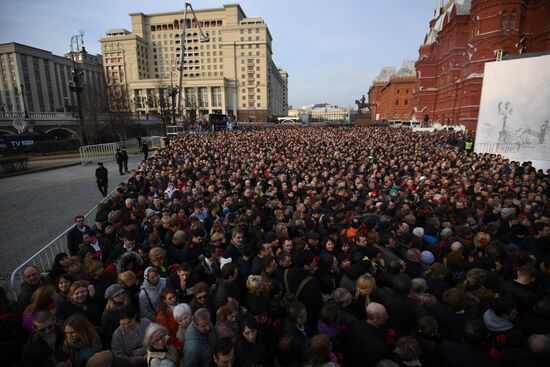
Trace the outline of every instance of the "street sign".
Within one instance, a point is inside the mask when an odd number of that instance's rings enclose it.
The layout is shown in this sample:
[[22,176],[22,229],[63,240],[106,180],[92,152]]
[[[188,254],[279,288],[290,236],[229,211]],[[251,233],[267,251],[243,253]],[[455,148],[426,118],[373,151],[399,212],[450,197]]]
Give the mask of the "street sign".
[[17,118],[13,120],[12,125],[18,132],[20,135],[27,127],[27,123],[24,119],[18,118]]

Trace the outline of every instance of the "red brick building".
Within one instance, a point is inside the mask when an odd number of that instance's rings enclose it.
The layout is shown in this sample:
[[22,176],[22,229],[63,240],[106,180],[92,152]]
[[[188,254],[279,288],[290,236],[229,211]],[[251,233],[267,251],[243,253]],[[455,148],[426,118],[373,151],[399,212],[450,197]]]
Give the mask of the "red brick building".
[[415,64],[417,80],[412,102],[416,119],[421,120],[428,114],[430,121],[444,123],[461,123],[472,129],[476,128],[485,63],[499,59],[508,54],[514,54],[550,50],[550,0],[450,0],[444,5],[442,0],[438,0],[433,19],[430,22],[430,29],[419,49],[419,58]]
[[416,80],[414,66],[414,61],[406,61],[397,73],[393,67],[387,67],[383,68],[369,89],[368,95],[371,106],[372,121],[393,120],[410,120],[412,117],[412,94],[416,84]]

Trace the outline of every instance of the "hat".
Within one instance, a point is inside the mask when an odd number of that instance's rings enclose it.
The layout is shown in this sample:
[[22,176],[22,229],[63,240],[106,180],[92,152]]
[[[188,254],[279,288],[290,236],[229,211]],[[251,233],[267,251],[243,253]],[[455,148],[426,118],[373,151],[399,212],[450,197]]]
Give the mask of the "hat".
[[426,265],[430,265],[434,263],[435,259],[433,254],[429,251],[422,251],[421,254],[421,260],[422,264]]
[[265,239],[265,242],[272,242],[276,240],[277,238],[275,233],[271,231],[269,232],[267,232],[264,239]]
[[175,319],[177,319],[185,315],[191,315],[192,313],[189,305],[185,303],[181,303],[174,307],[173,311],[173,315]]
[[151,218],[153,216],[159,214],[156,211],[150,208],[146,210],[145,213],[146,218]]
[[412,233],[417,237],[422,238],[424,235],[424,229],[421,227],[417,227],[413,229]]
[[224,207],[222,211],[224,215],[227,215],[230,211],[230,209],[228,207]]
[[390,195],[394,195],[398,193],[398,190],[395,188],[391,188],[393,189],[390,189],[389,193]]
[[104,214],[98,213],[97,215],[96,213],[95,222],[96,222],[100,223],[107,222],[107,218]]
[[105,299],[109,299],[121,294],[125,291],[124,288],[123,289],[121,285],[114,283],[116,284],[113,284],[107,288],[104,295]]
[[509,244],[504,245],[504,250],[507,252],[515,253],[520,251],[520,249],[517,245],[513,243],[509,243]]

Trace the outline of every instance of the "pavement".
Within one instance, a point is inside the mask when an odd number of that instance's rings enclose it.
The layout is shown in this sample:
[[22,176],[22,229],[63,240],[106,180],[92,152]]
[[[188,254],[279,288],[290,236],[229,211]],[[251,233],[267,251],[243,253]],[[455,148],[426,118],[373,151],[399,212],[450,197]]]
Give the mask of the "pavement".
[[[95,177],[96,164],[81,165],[79,157],[58,156],[29,161],[29,169],[12,176],[0,178],[0,190],[2,197],[0,208],[0,278],[2,278],[43,247],[74,223],[74,217],[79,214],[84,214],[96,206],[103,197],[97,187]],[[109,190],[113,190],[120,182],[128,178],[129,174],[119,175],[117,163],[112,160],[103,162],[109,173]],[[129,156],[129,168],[135,168],[143,157],[142,153]]]

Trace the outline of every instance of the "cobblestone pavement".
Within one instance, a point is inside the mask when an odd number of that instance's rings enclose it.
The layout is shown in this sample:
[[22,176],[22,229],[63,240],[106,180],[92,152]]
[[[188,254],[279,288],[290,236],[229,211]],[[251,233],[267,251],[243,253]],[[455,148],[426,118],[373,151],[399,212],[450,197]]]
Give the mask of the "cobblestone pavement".
[[[74,217],[79,214],[84,214],[94,207],[102,198],[95,181],[95,163],[84,166],[78,165],[0,179],[0,274],[3,275],[14,270],[20,264],[60,234],[67,228],[74,223]],[[105,166],[109,171],[109,190],[113,190],[120,181],[129,178],[128,174],[123,176],[119,175],[116,161],[104,161]],[[143,154],[130,155],[129,167],[136,167]]]

